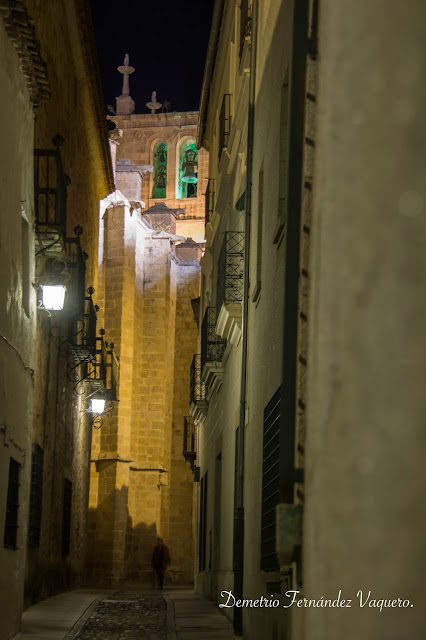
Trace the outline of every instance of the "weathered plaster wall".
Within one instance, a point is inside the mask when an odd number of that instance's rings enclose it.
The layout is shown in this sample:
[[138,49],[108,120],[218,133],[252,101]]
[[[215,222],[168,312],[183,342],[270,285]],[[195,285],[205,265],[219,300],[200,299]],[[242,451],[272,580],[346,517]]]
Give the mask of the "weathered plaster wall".
[[[202,262],[203,281],[202,306],[216,305],[217,265],[224,232],[228,230],[245,230],[244,217],[250,214],[249,281],[248,321],[245,327],[248,337],[247,360],[247,391],[245,427],[244,494],[244,574],[243,597],[255,600],[261,597],[284,599],[285,590],[292,587],[288,571],[261,571],[261,528],[263,468],[263,432],[264,410],[281,385],[283,377],[283,333],[287,216],[296,212],[287,210],[288,192],[287,183],[289,123],[289,77],[291,70],[295,3],[273,0],[258,3],[258,25],[256,55],[256,76],[250,210],[239,211],[237,205],[246,188],[249,93],[250,37],[239,49],[240,9],[225,3],[214,71],[210,84],[210,93],[203,142],[210,150],[210,175],[215,181],[214,210],[206,227],[206,252]],[[236,429],[240,423],[241,344],[237,347],[228,345],[223,361],[223,379],[221,389],[209,398],[207,416],[199,431],[201,476],[208,472],[207,526],[206,539],[207,551],[206,568],[196,574],[196,590],[223,603],[220,591],[234,591],[233,553],[234,535],[234,492]],[[291,617],[282,609],[244,607],[243,614],[243,638],[288,638]],[[227,147],[218,163],[218,121],[224,94],[231,94],[232,125]],[[306,359],[306,329],[299,340],[298,393],[304,394],[305,372],[301,365]],[[299,452],[303,450],[304,419],[299,407],[297,418]],[[301,269],[308,274],[309,244],[304,238],[302,250]],[[300,298],[301,310],[305,312],[309,286],[303,274]],[[309,202],[304,199],[302,205],[302,225],[309,235]],[[304,180],[312,177],[311,165],[305,162]],[[313,138],[313,117],[310,113],[308,134]],[[231,618],[236,614],[230,607],[224,613]]]
[[[259,3],[253,155],[252,245],[250,254],[251,284],[260,278],[260,293],[257,301],[253,301],[254,286],[250,286],[248,381],[248,422],[246,445],[245,542],[244,593],[253,598],[273,596],[288,604],[285,592],[298,586],[301,562],[293,563],[291,578],[286,567],[274,572],[261,570],[262,483],[263,463],[263,425],[265,408],[283,382],[283,329],[285,313],[285,272],[287,261],[287,239],[288,217],[297,213],[289,206],[288,164],[298,160],[289,155],[289,139],[300,125],[291,119],[293,30],[295,3],[271,0],[269,4]],[[312,187],[312,156],[315,137],[315,119],[305,97],[305,122],[301,190],[299,280],[299,303],[297,311],[298,345],[296,369],[295,466],[303,468],[306,394],[307,339],[310,263],[310,198]],[[299,609],[285,610],[281,607],[273,610],[248,608],[243,611],[244,635],[253,640],[263,634],[269,638],[284,637],[293,632],[300,620]],[[306,92],[315,100],[315,63],[307,56]],[[261,215],[263,219],[260,270],[256,245]],[[293,495],[295,504],[303,504],[303,486],[295,486]],[[263,194],[259,185],[263,179]]]
[[[33,142],[34,119],[32,107],[17,53],[8,37],[0,19],[0,84],[2,95],[0,103],[0,137],[3,145],[0,160],[0,387],[0,563],[2,568],[0,579],[0,639],[4,640],[18,632],[23,604],[23,588],[27,545],[27,516],[29,508],[28,492],[31,469],[31,444],[35,325],[36,321],[35,294],[31,284],[34,276],[33,195]],[[20,463],[19,524],[16,550],[3,547],[10,456]],[[28,246],[22,240],[23,218],[28,224]],[[23,289],[28,302],[26,310],[23,305]],[[28,283],[26,294],[25,279]]]
[[[34,441],[43,449],[44,460],[42,516],[40,542],[39,547],[28,547],[28,554],[25,596],[27,604],[39,600],[71,587],[83,584],[85,579],[86,541],[87,533],[88,473],[91,436],[91,425],[83,411],[82,398],[75,393],[75,382],[69,379],[67,369],[68,361],[63,327],[59,321],[55,326],[45,312],[39,312],[38,335],[36,355],[36,372],[34,414]],[[65,478],[72,482],[72,497],[70,547],[70,554],[64,557],[62,547],[64,486]]]
[[[34,382],[34,439],[44,450],[44,468],[41,540],[40,547],[29,548],[25,590],[28,603],[70,587],[82,584],[85,578],[87,526],[88,478],[92,427],[83,411],[82,397],[76,394],[75,384],[81,375],[79,368],[69,375],[69,354],[67,350],[68,328],[63,316],[39,311],[37,321],[35,377]],[[112,183],[102,149],[102,131],[96,119],[96,74],[90,75],[91,64],[87,57],[88,42],[83,42],[83,29],[91,26],[85,23],[83,6],[73,2],[28,0],[28,10],[33,19],[43,58],[47,64],[51,95],[50,100],[41,103],[36,112],[35,134],[31,141],[35,148],[53,149],[52,138],[57,132],[65,139],[61,149],[63,168],[71,180],[67,192],[67,236],[72,237],[76,224],[83,226],[82,248],[88,254],[85,285],[97,285],[98,201],[108,193]],[[62,549],[64,489],[64,479],[72,481],[71,534],[69,555],[64,555]]]
[[[320,3],[320,40],[316,184],[314,196],[312,324],[309,355],[312,366],[308,387],[309,403],[307,436],[305,538],[305,568],[306,594],[310,597],[342,596],[353,599],[352,608],[305,610],[304,639],[370,638],[381,640],[424,636],[426,631],[424,611],[426,555],[424,494],[426,490],[424,468],[426,401],[425,391],[426,239],[424,160],[426,153],[425,105],[426,7],[421,1],[360,3],[324,1]],[[414,608],[360,609],[357,591],[371,592],[371,598],[409,599]]]
[[[203,318],[206,308],[216,306],[216,291],[218,275],[218,263],[225,231],[244,231],[244,212],[236,210],[235,204],[245,190],[246,162],[246,144],[248,77],[239,66],[239,48],[236,44],[236,17],[240,12],[229,2],[225,10],[216,62],[215,73],[212,79],[204,144],[209,150],[209,176],[214,182],[213,210],[206,228],[206,251],[202,261],[202,288],[200,322]],[[200,536],[199,531],[200,513],[198,517],[195,588],[204,596],[221,602],[220,591],[234,589],[233,563],[234,492],[236,431],[239,421],[241,365],[241,341],[238,346],[228,343],[222,362],[223,370],[222,386],[209,394],[208,409],[204,422],[198,428],[199,448],[196,456],[202,478],[207,471],[208,483],[206,537],[206,562],[204,570],[200,570],[199,561]],[[227,149],[222,154],[221,164],[218,163],[219,147],[219,118],[224,94],[231,94],[232,127]],[[234,610],[225,608],[224,613],[232,618]],[[200,509],[200,492],[198,488],[198,509]]]

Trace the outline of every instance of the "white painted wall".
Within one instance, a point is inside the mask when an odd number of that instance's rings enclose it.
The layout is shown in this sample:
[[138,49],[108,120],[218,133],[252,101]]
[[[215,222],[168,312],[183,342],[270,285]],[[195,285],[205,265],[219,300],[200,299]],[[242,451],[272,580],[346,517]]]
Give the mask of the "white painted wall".
[[[0,19],[0,85],[1,89],[0,112],[0,137],[2,151],[0,157],[0,433],[0,616],[0,640],[6,640],[19,630],[22,609],[27,536],[28,503],[31,460],[34,351],[36,314],[34,289],[31,284],[34,279],[33,181],[33,138],[34,120],[32,106],[20,68],[20,62]],[[10,456],[23,465],[20,472],[20,490],[19,524],[16,551],[3,547]],[[27,264],[28,300],[27,313],[23,305],[23,264]],[[23,219],[28,223],[28,243],[23,248],[22,237]],[[27,255],[23,261],[23,252]]]
[[[423,638],[426,634],[424,604],[426,597],[426,527],[424,458],[426,447],[426,198],[425,175],[426,141],[424,76],[426,72],[426,6],[421,0],[360,2],[324,0],[320,2],[320,44],[314,227],[312,319],[310,342],[309,408],[306,450],[305,573],[306,595],[312,597],[341,595],[353,600],[351,609],[305,609],[305,640]],[[410,599],[409,608],[359,608],[358,590],[375,598]]]

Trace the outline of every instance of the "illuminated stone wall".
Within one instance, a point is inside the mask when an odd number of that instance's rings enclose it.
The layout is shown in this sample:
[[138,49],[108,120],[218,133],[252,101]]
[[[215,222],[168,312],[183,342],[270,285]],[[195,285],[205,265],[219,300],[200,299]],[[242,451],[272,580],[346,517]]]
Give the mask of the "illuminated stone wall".
[[[183,456],[183,416],[188,415],[189,387],[187,373],[196,345],[197,328],[190,301],[199,295],[199,245],[193,244],[192,255],[185,253],[185,262],[179,258],[175,235],[154,229],[143,216],[140,209],[133,209],[127,199],[117,192],[115,202],[109,202],[101,218],[100,288],[103,323],[120,356],[120,377],[119,400],[112,416],[93,437],[89,522],[91,547],[89,568],[92,579],[116,582],[125,579],[152,581],[151,555],[157,536],[163,537],[171,552],[171,576],[190,581],[193,576],[193,475]],[[161,213],[162,224],[174,228],[174,214]]]
[[[117,193],[102,205],[100,220],[99,292],[102,322],[120,357],[120,384],[119,401],[112,416],[93,437],[89,520],[91,546],[89,574],[96,580],[108,579],[116,582],[125,579],[152,581],[151,555],[157,536],[163,537],[170,550],[171,559],[170,576],[182,580],[193,580],[194,483],[190,467],[183,457],[183,419],[189,412],[189,383],[187,375],[197,342],[197,328],[190,301],[199,295],[200,265],[201,250],[198,244],[188,242],[180,251],[176,246],[183,238],[192,237],[195,242],[204,242],[205,193],[209,155],[202,149],[198,155],[197,197],[182,198],[179,167],[185,149],[195,142],[198,113],[188,112],[107,116],[117,127],[111,134],[116,163]],[[165,187],[158,188],[159,167],[166,167]],[[164,155],[159,158],[160,144]]]

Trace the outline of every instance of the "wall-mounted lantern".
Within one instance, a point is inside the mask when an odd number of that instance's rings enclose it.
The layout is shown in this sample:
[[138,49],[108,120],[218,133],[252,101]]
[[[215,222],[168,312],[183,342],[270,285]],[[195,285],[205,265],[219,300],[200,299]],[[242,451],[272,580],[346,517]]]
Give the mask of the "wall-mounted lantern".
[[93,391],[85,398],[86,408],[82,410],[90,416],[92,424],[95,429],[100,429],[103,425],[103,419],[106,417],[111,417],[114,407],[114,399],[112,396],[111,391],[105,388],[105,384],[103,380],[99,379],[88,381],[88,388]]
[[36,279],[36,288],[39,288],[40,294],[38,308],[48,311],[60,311],[65,310],[72,314],[80,314],[84,303],[84,287],[85,259],[87,255],[82,251],[79,237],[83,231],[82,227],[78,226],[74,228],[75,238],[66,238],[62,255],[57,254],[54,258],[44,255],[44,249],[39,257],[38,268],[42,270]]
[[96,317],[90,292],[86,302],[88,302],[88,310],[94,310],[84,316],[89,322],[81,328],[81,344],[74,343],[70,348],[74,361],[68,369],[68,376],[75,384],[75,390],[78,395],[84,396],[84,403],[82,411],[90,415],[93,427],[97,429],[103,426],[103,418],[113,416],[114,402],[118,401],[119,373],[119,360],[114,351],[114,344],[104,340],[105,330],[100,328],[98,338],[96,334]]

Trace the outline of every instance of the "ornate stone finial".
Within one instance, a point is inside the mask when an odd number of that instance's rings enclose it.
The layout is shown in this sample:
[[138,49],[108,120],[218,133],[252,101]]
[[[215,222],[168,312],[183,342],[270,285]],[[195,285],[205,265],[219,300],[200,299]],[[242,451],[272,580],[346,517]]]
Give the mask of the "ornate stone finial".
[[118,67],[117,70],[123,75],[123,79],[122,94],[116,100],[116,104],[117,106],[116,111],[117,115],[130,115],[134,110],[135,105],[129,94],[129,77],[135,70],[135,68],[129,65],[129,56],[127,53],[124,58],[124,64]]
[[124,60],[124,65],[117,67],[118,71],[123,74],[123,86],[121,95],[125,96],[129,96],[129,75],[135,71],[135,68],[129,66],[129,56],[130,55],[126,54]]
[[146,106],[150,109],[152,114],[155,114],[157,110],[161,108],[162,104],[158,102],[157,101],[156,95],[156,91],[153,91],[151,98],[151,102],[146,103]]

